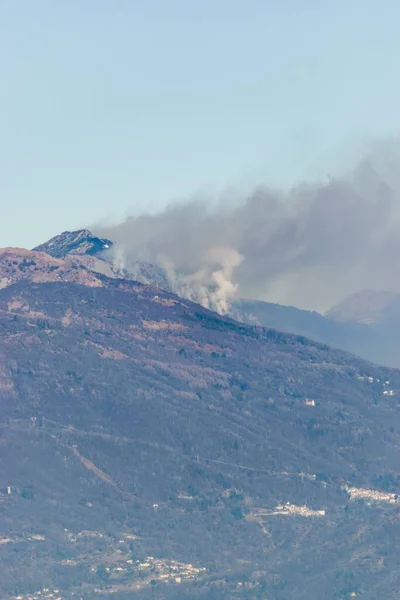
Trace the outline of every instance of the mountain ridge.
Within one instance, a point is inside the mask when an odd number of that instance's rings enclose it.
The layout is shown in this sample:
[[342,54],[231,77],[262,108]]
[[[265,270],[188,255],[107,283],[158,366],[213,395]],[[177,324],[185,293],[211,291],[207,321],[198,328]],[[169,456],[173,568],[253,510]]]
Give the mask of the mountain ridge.
[[346,598],[353,592],[365,598],[397,598],[400,568],[396,550],[399,476],[398,472],[400,372],[371,364],[301,336],[242,324],[167,292],[137,282],[96,274],[99,285],[86,285],[78,281],[32,281],[25,277],[0,290],[0,537],[4,575],[0,583],[1,596],[8,599],[20,595],[26,600],[35,592],[58,588],[60,598],[169,598],[260,598],[271,600]]
[[[227,315],[235,319],[246,323],[275,328],[289,333],[293,332],[361,356],[367,360],[400,368],[400,302],[389,305],[384,301],[380,319],[366,318],[359,319],[354,311],[354,300],[350,298],[344,300],[325,315],[312,311],[301,310],[295,307],[285,306],[268,302],[242,299],[232,299]],[[124,260],[115,260],[119,254],[112,247],[112,242],[108,241],[109,249],[102,249],[103,239],[94,237],[87,229],[56,236],[49,242],[39,246],[66,258],[75,254],[68,254],[72,242],[77,243],[84,253],[88,247],[94,263],[90,268],[101,272],[109,276],[135,280],[186,296],[188,291],[185,286],[180,285],[180,278],[171,283],[164,269],[156,265],[139,261],[130,265],[128,269],[116,266],[115,262],[123,264]],[[368,310],[370,302],[363,300],[364,310]],[[82,260],[89,260],[89,254],[80,254]],[[387,293],[374,292],[374,297],[381,297]],[[355,298],[365,298],[365,292],[360,292]],[[92,239],[95,240],[94,248],[100,249],[92,252]],[[107,272],[105,265],[109,265]],[[346,314],[346,318],[339,317]]]

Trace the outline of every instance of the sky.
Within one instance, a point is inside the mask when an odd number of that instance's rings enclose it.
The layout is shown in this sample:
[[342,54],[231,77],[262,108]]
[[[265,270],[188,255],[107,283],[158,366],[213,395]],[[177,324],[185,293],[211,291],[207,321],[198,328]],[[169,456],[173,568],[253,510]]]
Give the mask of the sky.
[[130,213],[155,212],[171,202],[199,195],[217,196],[224,191],[264,184],[287,187],[306,178],[323,177],[372,140],[400,132],[400,38],[398,31],[400,4],[394,0],[338,0],[329,3],[316,0],[101,0],[0,0],[0,246],[33,246],[64,230],[82,227],[94,222],[118,220]]

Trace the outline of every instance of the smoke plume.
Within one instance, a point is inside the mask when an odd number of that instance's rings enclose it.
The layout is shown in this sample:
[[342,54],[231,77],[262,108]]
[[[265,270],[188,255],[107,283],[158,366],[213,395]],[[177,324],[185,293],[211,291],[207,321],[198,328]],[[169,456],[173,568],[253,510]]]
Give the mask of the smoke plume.
[[147,261],[164,269],[171,287],[182,295],[224,313],[228,311],[230,303],[235,297],[261,299],[323,311],[348,294],[367,288],[400,291],[400,161],[396,143],[380,149],[379,155],[361,160],[349,174],[322,182],[305,182],[287,191],[277,191],[262,185],[234,203],[200,200],[170,205],[156,215],[145,214],[132,216],[117,225],[93,228],[98,234],[115,241],[114,260],[128,270],[138,261]]

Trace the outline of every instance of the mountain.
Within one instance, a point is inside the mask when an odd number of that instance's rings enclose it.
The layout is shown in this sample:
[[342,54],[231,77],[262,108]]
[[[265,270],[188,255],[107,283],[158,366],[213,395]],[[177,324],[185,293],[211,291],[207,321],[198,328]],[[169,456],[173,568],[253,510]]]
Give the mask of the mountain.
[[292,307],[260,301],[240,300],[233,303],[230,314],[233,318],[248,324],[258,325],[275,328],[282,331],[296,333],[326,344],[342,349],[360,356],[367,360],[393,367],[400,367],[400,321],[397,321],[394,314],[387,314],[387,321],[378,323],[373,327],[362,320],[354,319],[347,320],[334,318],[333,310],[324,316],[316,312],[303,310]]
[[100,285],[98,277],[99,273],[112,277],[116,277],[111,266],[96,258],[88,256],[80,256],[70,255],[63,259],[54,258],[43,252],[26,250],[19,248],[5,248],[0,250],[0,289],[23,280],[27,280],[38,283],[53,281],[74,282],[90,286],[96,286]]
[[357,339],[364,331],[363,327],[346,325],[335,322],[315,311],[302,310],[295,307],[261,301],[247,300],[237,300],[232,305],[230,314],[233,318],[249,324],[275,328],[287,332],[295,333],[353,352],[357,344]]
[[327,316],[333,321],[343,323],[353,322],[376,326],[388,323],[393,324],[395,321],[398,326],[400,323],[400,294],[389,291],[363,290],[346,298],[337,304],[328,311]]
[[[236,320],[252,325],[258,325],[304,336],[358,355],[368,360],[394,367],[400,367],[400,295],[390,292],[376,292],[366,291],[352,296],[335,306],[325,316],[319,313],[262,301],[246,300],[235,300],[227,314]],[[143,261],[137,261],[129,265],[129,269],[125,268],[124,262],[118,254],[110,252],[113,247],[112,241],[96,237],[88,229],[72,232],[64,232],[34,249],[68,260],[77,259],[91,271],[113,277],[133,280],[171,292],[186,294],[179,274],[176,279],[176,285],[172,285],[163,267]]]
[[45,252],[50,255],[56,258],[65,258],[68,254],[87,255],[100,255],[113,246],[113,242],[107,239],[100,238],[93,235],[89,230],[84,229],[76,231],[66,231],[52,238],[48,241],[34,248],[35,251]]
[[[69,257],[77,255],[86,257],[86,262],[90,257],[94,257],[98,260],[94,263],[85,262],[91,269],[99,271],[109,276],[111,271],[115,277],[135,280],[148,285],[153,285],[167,291],[172,291],[171,287],[164,269],[156,265],[143,261],[137,261],[129,266],[129,271],[124,266],[123,261],[119,260],[117,262],[122,264],[115,265],[114,256],[110,252],[114,245],[113,241],[98,237],[86,229],[75,231],[66,231],[54,237],[48,241],[34,248],[33,251],[45,252],[51,256],[65,259]],[[109,271],[104,272],[104,265],[99,264],[99,260],[110,264]]]
[[[0,290],[0,540],[1,564],[0,597],[5,599],[60,598],[214,599],[257,598],[268,600],[397,599],[400,580],[398,499],[400,430],[399,410],[400,372],[374,365],[300,336],[242,324],[163,291],[135,282],[106,276],[42,254],[14,250],[2,268],[14,269],[16,278]],[[40,263],[19,268],[26,260]]]
[[352,350],[375,361],[396,367],[400,367],[400,294],[389,291],[364,290],[348,297],[333,307],[326,315],[329,320],[336,325],[359,331],[362,335]]
[[[255,324],[301,335],[359,355],[366,359],[393,367],[400,367],[400,302],[396,303],[397,295],[389,292],[365,292],[350,298],[335,307],[326,316],[313,311],[301,310],[293,307],[253,300],[238,300],[233,302],[228,314],[232,318],[251,325]],[[176,285],[172,285],[163,267],[139,260],[129,265],[129,269],[124,268],[124,261],[109,250],[114,246],[112,241],[96,237],[88,229],[72,232],[65,232],[36,248],[51,255],[69,260],[79,257],[88,269],[113,277],[135,280],[170,292],[185,293],[179,274],[176,279]],[[386,321],[377,323],[377,327],[371,328],[371,310],[372,306],[386,308]],[[360,311],[360,298],[364,298],[363,303],[364,317],[357,318],[355,310]],[[369,309],[370,321],[364,316]],[[397,318],[398,327],[393,327]]]

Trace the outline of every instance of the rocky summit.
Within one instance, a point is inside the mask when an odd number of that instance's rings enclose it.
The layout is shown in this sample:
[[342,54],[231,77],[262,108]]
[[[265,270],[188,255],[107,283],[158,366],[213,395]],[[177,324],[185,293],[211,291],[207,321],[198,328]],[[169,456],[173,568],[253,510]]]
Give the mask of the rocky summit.
[[371,364],[301,336],[238,323],[171,294],[136,282],[108,277],[46,254],[7,250],[2,255],[2,276],[10,279],[0,291],[0,542],[1,562],[0,597],[8,600],[48,598],[184,599],[257,598],[266,600],[397,599],[400,582],[398,472],[400,437],[399,402],[400,372]]
[[114,245],[112,241],[95,236],[87,229],[73,231],[66,231],[52,238],[48,241],[34,248],[35,251],[42,251],[56,258],[65,258],[68,254],[87,255],[100,255]]

